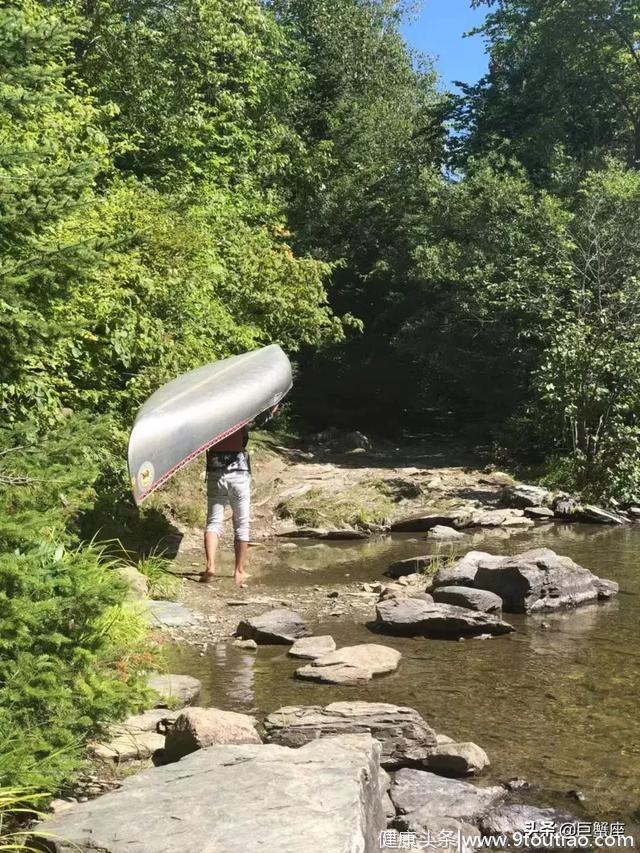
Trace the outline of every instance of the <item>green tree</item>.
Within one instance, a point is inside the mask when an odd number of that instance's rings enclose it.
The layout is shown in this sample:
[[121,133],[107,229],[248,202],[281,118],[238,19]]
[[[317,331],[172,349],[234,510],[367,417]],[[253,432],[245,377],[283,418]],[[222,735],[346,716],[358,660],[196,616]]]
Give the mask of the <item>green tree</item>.
[[495,0],[474,0],[473,5],[491,7],[479,32],[483,34],[490,54],[490,71],[478,84],[464,87],[466,95],[459,114],[464,129],[470,131],[464,147],[467,152],[479,153],[498,148],[518,157],[538,180],[553,181],[562,170],[565,156],[577,160],[581,167],[602,166],[607,155],[615,154],[632,166],[640,167],[640,7],[636,0]]
[[78,234],[67,240],[61,232],[61,225],[71,213],[92,207],[95,177],[106,153],[105,140],[99,129],[99,113],[93,101],[82,92],[82,87],[67,74],[72,31],[56,10],[32,0],[5,3],[0,10],[0,73],[3,81],[0,90],[0,348],[4,354],[0,368],[0,410],[14,419],[47,404],[47,391],[41,356],[60,332],[50,321],[49,300],[53,297],[63,301],[72,288],[80,286],[86,271],[96,264],[99,253],[94,243]]
[[549,330],[548,343],[534,378],[534,388],[539,400],[532,415],[542,425],[548,448],[568,459],[566,467],[568,482],[598,497],[606,495],[629,501],[640,496],[640,229],[637,212],[640,204],[640,173],[626,171],[614,162],[606,171],[589,174],[581,186],[568,232],[571,242],[571,280]]

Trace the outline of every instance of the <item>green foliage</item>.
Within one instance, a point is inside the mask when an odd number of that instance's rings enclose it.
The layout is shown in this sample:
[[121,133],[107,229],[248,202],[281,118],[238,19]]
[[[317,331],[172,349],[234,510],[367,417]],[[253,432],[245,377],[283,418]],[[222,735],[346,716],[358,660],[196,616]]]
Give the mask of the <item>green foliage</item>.
[[567,157],[584,167],[601,166],[605,157],[614,154],[631,165],[640,166],[640,8],[635,0],[576,0],[548,3],[537,0],[474,0],[473,5],[491,7],[479,31],[484,35],[490,56],[490,71],[477,85],[467,86],[458,117],[463,127],[471,132],[462,147],[475,153],[498,149],[517,156],[540,181],[555,183],[568,166]]
[[0,851],[23,851],[27,853],[38,853],[29,843],[31,832],[20,828],[26,820],[36,817],[45,817],[37,809],[48,795],[29,789],[10,787],[0,787]]
[[123,621],[120,608],[126,592],[122,582],[101,550],[91,545],[67,549],[63,544],[43,543],[38,546],[0,556],[0,602],[4,616],[0,628],[0,742],[20,738],[17,753],[24,760],[4,766],[2,784],[34,785],[52,788],[63,779],[78,758],[84,738],[102,729],[108,721],[121,718],[133,707],[142,707],[146,693],[144,677],[152,661],[144,647],[145,632],[141,625],[123,631],[122,625],[131,624],[132,616]]
[[176,600],[179,589],[179,579],[174,575],[170,573],[170,561],[158,554],[151,554],[138,562],[138,569],[148,580],[148,594],[150,598],[164,600]]
[[580,188],[569,228],[571,243],[570,258],[572,275],[547,337],[547,346],[534,377],[538,413],[543,420],[548,444],[571,453],[575,485],[593,496],[609,495],[630,502],[640,493],[640,425],[637,420],[640,410],[640,224],[637,213],[640,205],[640,175],[611,164],[608,170],[588,175]]

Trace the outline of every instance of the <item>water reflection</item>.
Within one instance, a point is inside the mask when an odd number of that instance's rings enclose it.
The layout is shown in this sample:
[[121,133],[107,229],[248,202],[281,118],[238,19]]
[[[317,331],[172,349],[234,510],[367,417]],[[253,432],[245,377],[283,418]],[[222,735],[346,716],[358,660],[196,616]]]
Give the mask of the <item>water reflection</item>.
[[[203,701],[221,708],[266,713],[287,704],[321,704],[353,698],[404,704],[417,708],[436,729],[460,739],[476,741],[486,749],[492,761],[490,778],[524,777],[542,786],[546,800],[571,809],[561,793],[576,788],[586,793],[588,814],[595,820],[623,819],[640,837],[640,827],[632,820],[640,805],[640,719],[638,713],[640,678],[639,658],[640,528],[591,528],[575,525],[551,525],[531,531],[510,533],[506,538],[494,532],[467,537],[461,550],[477,548],[503,554],[546,546],[570,557],[600,575],[619,581],[622,593],[616,600],[564,613],[509,617],[517,629],[515,634],[486,641],[472,640],[457,642],[372,636],[365,626],[335,622],[317,626],[316,633],[331,633],[339,645],[376,641],[394,646],[404,655],[399,671],[358,688],[332,687],[297,681],[292,677],[297,664],[282,647],[263,647],[253,654],[222,643],[204,657],[189,649],[175,650],[174,670],[196,674],[204,683]],[[390,561],[437,550],[433,544],[410,537],[353,544],[302,546],[280,552],[276,549],[264,553],[272,568],[255,589],[267,593],[271,585],[298,587],[316,583],[379,579]]]

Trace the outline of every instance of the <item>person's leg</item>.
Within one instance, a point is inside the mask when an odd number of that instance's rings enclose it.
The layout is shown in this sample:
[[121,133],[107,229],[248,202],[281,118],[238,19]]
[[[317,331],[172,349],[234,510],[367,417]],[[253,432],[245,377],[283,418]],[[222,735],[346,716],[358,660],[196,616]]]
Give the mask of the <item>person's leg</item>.
[[201,575],[201,582],[207,582],[213,579],[215,571],[215,558],[220,535],[222,531],[224,516],[224,509],[228,502],[228,496],[222,476],[219,480],[208,481],[208,504],[207,519],[204,538],[206,561],[206,569]]
[[250,536],[250,505],[251,501],[250,488],[250,474],[246,472],[235,472],[229,476],[229,498],[233,513],[235,563],[234,578],[237,585],[243,584],[246,578],[245,566]]

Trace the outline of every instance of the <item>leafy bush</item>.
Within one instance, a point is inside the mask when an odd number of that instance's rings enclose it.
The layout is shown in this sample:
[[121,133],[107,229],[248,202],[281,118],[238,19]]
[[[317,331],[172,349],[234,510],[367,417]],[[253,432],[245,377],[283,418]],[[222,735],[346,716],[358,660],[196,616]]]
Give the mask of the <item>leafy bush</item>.
[[62,544],[44,543],[0,557],[0,607],[4,616],[0,625],[0,741],[24,739],[21,750],[23,758],[35,758],[31,765],[19,763],[3,767],[2,784],[53,786],[61,781],[74,763],[84,740],[134,708],[142,708],[146,696],[145,675],[153,661],[144,644],[146,631],[138,617],[123,613],[121,607],[127,589],[102,551],[94,545],[67,548]]

